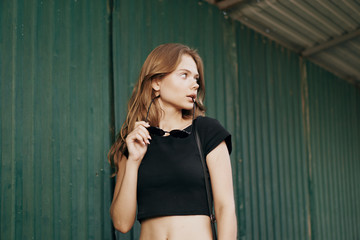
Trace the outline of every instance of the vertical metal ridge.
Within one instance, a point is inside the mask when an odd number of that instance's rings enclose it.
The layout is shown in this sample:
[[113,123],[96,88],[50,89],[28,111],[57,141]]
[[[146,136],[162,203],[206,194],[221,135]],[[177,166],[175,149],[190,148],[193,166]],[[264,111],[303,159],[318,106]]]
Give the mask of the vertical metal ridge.
[[352,169],[353,173],[352,176],[353,190],[355,189],[353,197],[354,202],[353,203],[352,211],[353,215],[352,219],[353,221],[354,230],[353,232],[354,236],[360,236],[360,230],[357,226],[357,223],[360,222],[360,205],[357,200],[360,196],[360,191],[357,187],[357,181],[355,173],[360,171],[360,161],[357,161],[357,156],[360,156],[360,151],[358,147],[356,147],[360,145],[360,128],[358,124],[354,124],[360,122],[360,111],[353,111],[360,108],[360,98],[359,89],[354,89],[352,98],[355,104],[352,109],[352,123],[355,125],[351,135],[351,145],[350,143],[351,148],[356,150],[352,155],[353,166]]
[[[28,0],[22,7],[22,11],[24,11],[23,22],[24,26],[23,39],[24,52],[22,55],[22,59],[23,63],[21,68],[25,75],[23,78],[23,88],[22,90],[23,104],[22,108],[24,121],[23,123],[22,140],[21,144],[23,155],[22,159],[23,171],[23,193],[22,218],[23,218],[21,234],[19,238],[25,238],[34,237],[35,231],[34,214],[35,216],[35,200],[34,193],[35,189],[34,182],[35,177],[34,172],[34,167],[35,163],[34,156],[35,129],[34,116],[34,99],[35,63],[35,53],[34,51],[35,47],[34,15],[29,13],[36,12],[36,5],[30,3],[28,7]],[[23,71],[27,66],[29,66],[29,72]],[[24,10],[29,8],[29,12]]]
[[275,79],[273,74],[273,70],[275,63],[271,62],[271,57],[276,50],[274,45],[270,42],[271,47],[266,48],[266,52],[265,55],[267,68],[266,69],[266,78],[267,82],[266,86],[267,92],[266,90],[267,108],[267,113],[269,124],[269,132],[268,136],[269,148],[269,153],[270,177],[270,185],[274,186],[268,190],[270,190],[271,198],[271,206],[268,206],[269,210],[271,210],[272,217],[267,221],[269,222],[268,226],[272,232],[272,236],[267,237],[270,239],[279,239],[280,235],[279,226],[280,226],[278,213],[276,215],[276,209],[278,209],[278,201],[276,192],[278,188],[277,179],[277,167],[276,148],[274,147],[276,127],[275,120],[275,114],[274,110],[275,108],[274,83]]
[[[60,77],[63,75],[57,67],[61,65],[62,53],[59,48],[59,43],[60,35],[59,31],[53,31],[52,34],[53,43],[51,51],[52,53],[51,63],[52,67],[50,71],[51,77],[53,84],[51,87],[52,97],[52,109],[51,114],[53,119],[51,129],[52,127],[52,147],[53,151],[52,158],[53,165],[52,169],[53,173],[53,185],[52,189],[53,203],[53,213],[52,211],[53,219],[53,229],[52,236],[54,240],[58,240],[60,235],[60,230],[58,226],[61,222],[61,199],[60,201],[61,193],[61,174],[60,172],[61,166],[60,162],[62,161],[61,157],[60,146],[60,134],[61,125],[60,121],[61,117],[60,108],[61,99],[60,92],[61,86],[60,81],[65,81]],[[52,20],[48,22],[51,23],[51,29],[59,29],[61,25],[59,23],[61,16],[60,8],[59,4],[56,0],[52,6],[51,10],[52,14]]]
[[[88,239],[93,239],[101,237],[99,236],[95,236],[95,232],[101,232],[101,226],[98,230],[100,231],[95,231],[95,219],[93,218],[95,209],[94,202],[94,189],[96,176],[95,173],[95,164],[94,159],[96,152],[94,141],[96,142],[95,137],[96,126],[94,126],[94,122],[95,118],[93,116],[96,104],[100,102],[95,100],[97,96],[95,89],[100,92],[102,88],[96,86],[94,79],[97,68],[93,62],[95,62],[93,58],[88,58],[85,53],[81,62],[84,62],[84,81],[83,83],[86,87],[86,102],[83,103],[86,110],[86,127],[84,128],[86,133],[86,146],[89,148],[84,153],[85,170],[83,178],[86,182],[85,184],[87,197],[84,199],[85,205],[84,211],[86,212],[85,217],[84,226],[86,233],[85,237]],[[85,13],[83,17],[83,21],[87,27],[85,29],[88,34],[95,37],[89,38],[84,38],[83,42],[87,42],[84,46],[84,52],[93,52],[96,50],[92,48],[93,43],[96,39],[96,34],[93,33],[94,24],[96,24],[90,20],[97,14],[90,14],[92,9],[94,9],[93,1],[86,1],[85,4],[84,9],[86,9]],[[87,69],[91,69],[91,71],[87,71]]]
[[312,207],[315,205],[311,203],[311,199],[310,195],[312,194],[312,167],[311,169],[312,161],[311,141],[310,134],[311,125],[310,127],[309,104],[309,93],[307,77],[308,77],[306,63],[302,57],[300,59],[300,68],[301,88],[302,118],[303,130],[305,150],[305,161],[307,172],[307,184],[305,188],[306,207],[305,212],[306,210],[306,216],[307,236],[309,240],[311,240],[313,235],[312,231]]
[[[235,158],[236,160],[235,164],[235,168],[233,168],[233,176],[235,189],[235,201],[240,203],[236,207],[237,223],[241,226],[243,221],[242,214],[244,206],[244,202],[243,191],[244,191],[243,182],[238,173],[242,172],[243,168],[243,161],[240,148],[235,154],[236,154]],[[236,81],[233,89],[235,109],[234,120],[233,118],[234,124],[234,132],[241,132],[241,120],[240,113],[241,115],[240,104],[240,90],[239,85],[240,87],[239,81]],[[239,60],[238,56],[239,52],[239,43],[235,42],[234,51],[234,61],[236,62],[235,69],[235,75],[232,77],[239,79],[240,74],[238,70]],[[235,146],[241,146],[241,138],[240,134],[235,134]],[[237,30],[239,26],[237,24],[233,33],[236,40],[238,35]],[[238,235],[243,235],[241,227],[238,231]]]
[[21,152],[17,151],[19,148],[19,141],[22,131],[23,116],[21,111],[22,105],[22,97],[20,93],[23,86],[22,80],[23,76],[22,72],[18,71],[18,66],[23,64],[18,60],[18,56],[21,56],[23,51],[22,44],[23,21],[22,16],[19,16],[18,12],[21,12],[21,5],[17,1],[14,5],[13,13],[15,18],[14,23],[13,39],[12,40],[13,44],[11,44],[12,50],[12,92],[12,114],[11,112],[13,125],[11,126],[12,132],[11,136],[12,144],[12,171],[12,199],[14,203],[13,212],[14,210],[14,238],[20,237],[22,233],[22,207],[23,185],[22,178],[23,174],[21,162]]
[[[59,163],[59,172],[61,184],[60,185],[60,211],[59,215],[58,226],[61,230],[58,237],[60,239],[71,239],[72,235],[72,230],[73,223],[71,215],[72,213],[72,193],[73,179],[70,171],[73,159],[72,154],[72,136],[71,132],[73,131],[71,121],[72,98],[71,94],[72,94],[71,88],[73,63],[72,60],[72,45],[74,42],[72,36],[73,32],[72,25],[73,25],[72,16],[75,15],[72,5],[69,3],[62,2],[63,4],[59,6],[60,12],[59,18],[63,23],[63,27],[62,36],[63,42],[59,42],[62,55],[62,65],[58,67],[62,70],[62,74],[59,80],[62,82],[61,87],[59,90],[63,94],[59,100],[59,106],[60,104],[59,113],[60,117],[59,121],[61,131],[59,133],[59,150],[60,154]],[[70,9],[66,11],[67,7]]]
[[[355,156],[359,156],[360,154],[360,149],[355,146],[359,146],[360,142],[360,126],[357,124],[355,124],[355,128],[357,129],[357,134],[355,134],[355,137],[357,137],[354,142],[355,142],[353,149],[357,149],[357,155],[355,152]],[[360,107],[360,96],[359,89],[357,89],[356,94],[355,109],[359,109]],[[357,210],[356,214],[357,214],[356,222],[360,222],[360,205],[357,200],[357,205],[356,210]],[[355,112],[357,113],[356,119],[357,119],[356,123],[360,122],[360,111]],[[358,163],[357,164],[357,170],[360,171],[360,161],[356,161],[354,158],[354,162]],[[360,199],[360,190],[359,188],[355,188],[357,189],[357,195],[356,199]],[[355,227],[357,233],[356,236],[359,236],[360,234],[360,229],[356,227],[356,229]]]
[[[34,232],[33,234],[34,238],[38,238],[42,235],[41,232],[42,224],[40,223],[41,217],[40,219],[41,213],[41,200],[40,198],[41,194],[39,190],[39,186],[41,185],[38,180],[41,175],[40,167],[39,169],[37,162],[40,158],[41,159],[38,146],[38,140],[34,141],[34,161],[33,166],[34,170],[33,174],[34,180],[33,178],[34,186],[34,206],[37,210],[34,214]],[[34,68],[34,103],[33,107],[34,117],[34,124],[33,129],[34,135],[37,139],[39,138],[37,129],[40,121],[38,114],[39,102],[39,87],[41,87],[40,80],[38,73],[38,69],[39,69],[38,65],[40,64],[38,47],[39,35],[38,30],[34,35],[34,62],[38,63]],[[40,11],[38,3],[35,4],[36,11],[32,14],[34,14],[34,25],[37,26],[39,22],[39,17]]]
[[[35,90],[36,97],[35,108],[35,113],[38,118],[35,125],[35,133],[39,139],[34,146],[38,152],[38,157],[35,166],[39,171],[35,178],[37,188],[35,189],[36,193],[39,197],[37,200],[37,209],[40,209],[38,217],[37,227],[39,230],[39,236],[53,236],[54,227],[53,210],[54,212],[53,197],[53,163],[52,159],[53,153],[53,132],[51,126],[54,119],[52,117],[52,92],[53,80],[51,75],[53,67],[53,30],[51,24],[54,18],[52,10],[54,5],[49,2],[37,2],[37,21],[38,25],[37,32],[37,62],[38,64],[36,73],[38,81],[37,82],[38,86]],[[49,24],[40,24],[44,22]]]
[[47,167],[48,171],[45,170],[47,180],[45,180],[47,188],[43,187],[43,194],[45,191],[48,198],[42,202],[48,204],[49,207],[43,205],[44,208],[50,208],[46,210],[48,215],[47,218],[48,229],[47,230],[48,236],[55,238],[56,228],[57,223],[55,218],[54,218],[56,210],[55,199],[56,179],[54,174],[56,169],[54,165],[56,160],[55,155],[56,151],[54,135],[54,128],[53,128],[55,119],[54,118],[53,108],[54,104],[54,91],[57,91],[54,88],[54,67],[55,57],[57,57],[55,49],[55,37],[54,24],[56,17],[55,6],[54,8],[55,3],[52,1],[47,9],[49,13],[48,19],[49,25],[48,38],[49,44],[48,51],[49,49],[48,64],[49,64],[48,71],[48,81],[49,83],[48,90],[50,93],[48,97],[49,100],[47,104],[47,111],[44,115],[49,118],[48,129],[49,133],[48,137],[49,145],[49,155],[50,155],[48,159],[44,158],[44,162],[48,162],[49,166]]
[[17,38],[18,24],[18,20],[16,12],[17,6],[17,2],[15,1],[11,9],[13,17],[11,27],[12,28],[11,35],[12,42],[8,45],[12,47],[11,52],[11,87],[10,89],[11,93],[10,98],[6,98],[11,100],[11,129],[10,134],[11,143],[9,144],[11,149],[10,158],[8,159],[12,159],[10,167],[10,174],[11,182],[8,187],[11,197],[11,205],[9,209],[11,211],[10,222],[9,220],[10,225],[8,229],[5,229],[5,231],[10,231],[10,235],[13,239],[16,235],[16,229],[15,225],[17,217],[16,206],[16,194],[15,196],[16,190],[16,161],[15,157],[16,143],[15,134],[16,136],[16,121],[15,117],[16,111],[16,93],[15,89],[16,85],[16,60]]
[[[1,196],[3,195],[4,194],[3,185],[4,185],[3,168],[4,162],[3,158],[3,154],[5,154],[3,150],[4,145],[3,136],[4,130],[5,126],[3,116],[5,112],[3,104],[4,100],[3,99],[4,97],[3,90],[5,87],[4,81],[0,81],[0,94],[1,92],[0,99],[0,176],[0,186]],[[1,56],[0,57],[0,79],[3,79],[5,74],[4,75],[3,66],[3,60]],[[3,228],[3,216],[5,215],[2,210],[2,212],[0,215],[0,236],[2,236]],[[0,33],[0,47],[2,48],[4,45],[3,32],[3,28],[1,28]],[[0,19],[0,25],[2,26],[4,25],[3,20],[5,14],[1,14]],[[0,208],[2,209],[5,204],[4,203],[4,199],[1,197],[0,200]],[[2,0],[0,3],[0,9],[4,9],[4,3]]]
[[[109,105],[109,137],[110,137],[109,141],[111,145],[116,141],[115,128],[115,95],[114,72],[114,41],[113,43],[114,36],[113,31],[114,31],[113,27],[114,7],[115,7],[114,0],[107,0],[108,16],[108,54],[109,60],[108,58],[109,64],[108,71],[109,81],[108,85],[109,99],[108,97]],[[115,181],[113,178],[110,182],[109,187],[110,196],[113,196],[114,191],[115,187]],[[116,239],[115,230],[113,224],[111,224],[111,239]],[[104,206],[106,204],[103,202]]]
[[[346,202],[346,215],[347,217],[345,223],[347,236],[345,236],[349,239],[351,239],[351,230],[352,226],[351,215],[351,210],[350,210],[352,198],[351,197],[351,193],[349,188],[351,185],[350,179],[351,173],[350,168],[352,164],[351,159],[349,155],[350,152],[348,148],[349,144],[348,138],[349,134],[348,135],[349,127],[344,130],[343,142],[345,145],[343,149],[343,154],[346,159],[348,159],[348,163],[346,167],[345,174],[345,185],[344,190],[346,194],[347,198],[345,202]],[[351,114],[349,111],[349,106],[344,105],[346,106],[343,108],[344,114],[345,117],[346,115],[346,118],[344,122],[344,126],[351,126],[347,123],[349,123],[349,116],[350,118]],[[340,102],[343,104],[347,102],[350,102],[349,95],[343,97],[343,101]],[[346,89],[346,90],[350,92],[350,89]]]

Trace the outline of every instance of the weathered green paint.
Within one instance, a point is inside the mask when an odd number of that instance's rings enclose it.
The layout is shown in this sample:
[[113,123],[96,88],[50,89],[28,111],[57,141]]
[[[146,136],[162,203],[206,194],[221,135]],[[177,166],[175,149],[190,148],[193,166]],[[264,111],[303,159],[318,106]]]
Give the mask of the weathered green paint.
[[312,228],[313,239],[360,239],[360,189],[358,186],[360,179],[360,130],[359,126],[360,118],[360,97],[359,90],[312,64],[307,63],[309,94],[310,130],[310,141],[312,161],[310,166],[313,178],[312,181],[312,193],[311,197],[313,205],[312,220],[313,230]]
[[297,56],[278,46],[264,38],[250,31],[239,26],[238,36],[238,69],[239,75],[238,79],[240,87],[240,107],[239,105],[241,127],[239,131],[241,142],[238,146],[242,163],[242,172],[237,173],[243,182],[244,194],[244,217],[240,215],[240,219],[244,218],[245,227],[239,226],[243,230],[242,234],[245,239],[307,239],[306,212],[306,202],[307,174],[303,153],[303,132],[301,114],[301,104],[300,77]]
[[[185,0],[115,1],[112,13],[110,1],[18,1],[0,1],[0,114],[1,136],[0,141],[1,239],[112,239],[113,235],[108,211],[111,200],[112,183],[106,157],[112,136],[112,111],[115,111],[115,128],[117,133],[125,117],[126,104],[145,58],[154,47],[164,42],[181,42],[198,49],[205,65],[207,115],[219,119],[232,134],[233,145],[232,162],[239,231],[239,239],[356,239],[360,237],[360,190],[357,186],[359,181],[360,111],[360,95],[359,90],[245,27],[229,19],[215,7],[203,1]],[[118,234],[121,239],[138,239],[140,226],[137,222],[129,234]]]
[[1,51],[0,61],[1,127],[1,216],[0,239],[112,239],[111,225],[108,209],[110,204],[111,190],[108,165],[105,160],[106,154],[110,144],[109,127],[109,103],[108,84],[109,80],[108,11],[105,1],[4,1],[0,1]]

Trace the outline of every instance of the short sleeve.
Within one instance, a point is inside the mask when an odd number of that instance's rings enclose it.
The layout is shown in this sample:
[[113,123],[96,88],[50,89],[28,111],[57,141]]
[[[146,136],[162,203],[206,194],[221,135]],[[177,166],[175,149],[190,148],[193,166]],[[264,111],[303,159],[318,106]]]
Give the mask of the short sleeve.
[[195,125],[198,131],[202,146],[205,156],[211,152],[214,149],[224,140],[226,144],[230,155],[232,150],[231,135],[219,122],[218,120],[212,118],[199,116],[196,120],[196,121]]

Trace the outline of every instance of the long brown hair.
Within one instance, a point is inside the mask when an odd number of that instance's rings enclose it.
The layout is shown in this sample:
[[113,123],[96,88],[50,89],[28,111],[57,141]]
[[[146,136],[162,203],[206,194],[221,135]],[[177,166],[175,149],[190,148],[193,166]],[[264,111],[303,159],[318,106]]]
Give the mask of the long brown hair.
[[[147,113],[147,109],[151,101],[155,96],[155,92],[152,87],[151,82],[154,79],[161,79],[175,70],[180,62],[183,55],[188,55],[192,57],[196,63],[199,76],[198,82],[199,86],[196,102],[195,116],[204,115],[205,109],[203,103],[205,93],[203,62],[196,50],[184,45],[176,43],[168,43],[156,47],[148,56],[143,65],[137,82],[133,90],[132,95],[128,103],[128,110],[125,122],[123,124],[115,142],[110,149],[108,153],[108,159],[111,165],[115,170],[115,175],[118,171],[118,163],[121,157],[127,150],[125,140],[127,136],[133,129],[136,121],[144,121]],[[158,126],[161,114],[161,109],[157,101],[154,101],[154,107],[150,110],[148,119],[151,126]],[[182,112],[183,118],[187,118],[192,117],[192,110],[183,110]]]

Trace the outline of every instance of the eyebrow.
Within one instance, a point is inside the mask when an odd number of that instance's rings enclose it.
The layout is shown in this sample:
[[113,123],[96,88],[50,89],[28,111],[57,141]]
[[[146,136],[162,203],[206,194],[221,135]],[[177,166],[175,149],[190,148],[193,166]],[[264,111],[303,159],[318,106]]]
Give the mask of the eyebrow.
[[[185,71],[189,73],[193,73],[189,70],[187,69],[178,69],[178,71]],[[199,76],[199,73],[195,73],[195,76]]]

